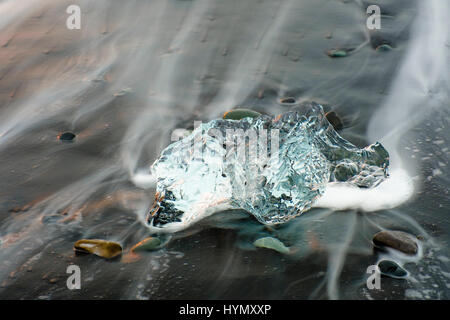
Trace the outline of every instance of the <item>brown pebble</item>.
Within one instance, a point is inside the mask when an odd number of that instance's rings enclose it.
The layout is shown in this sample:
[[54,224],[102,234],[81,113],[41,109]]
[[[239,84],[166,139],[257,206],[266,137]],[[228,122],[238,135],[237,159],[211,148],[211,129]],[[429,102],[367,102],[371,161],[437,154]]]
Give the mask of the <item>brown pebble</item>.
[[377,246],[386,246],[400,251],[407,254],[416,254],[418,250],[418,246],[416,241],[415,241],[413,236],[405,232],[399,231],[381,231],[374,235],[373,239],[373,243]]
[[297,100],[293,97],[284,97],[279,100],[279,103],[283,105],[289,105],[297,103]]
[[57,282],[58,282],[58,278],[53,278],[48,281],[53,284]]
[[75,252],[87,253],[91,253],[101,257],[109,259],[114,258],[122,254],[122,249],[121,245],[115,242],[98,239],[81,239],[74,244],[74,248]]

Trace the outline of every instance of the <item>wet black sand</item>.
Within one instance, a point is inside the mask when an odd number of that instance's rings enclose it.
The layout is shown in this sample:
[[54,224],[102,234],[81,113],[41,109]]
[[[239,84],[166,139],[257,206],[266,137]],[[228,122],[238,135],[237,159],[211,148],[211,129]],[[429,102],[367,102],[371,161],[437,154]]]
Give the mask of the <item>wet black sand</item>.
[[[135,257],[128,253],[130,247],[150,234],[141,221],[154,196],[154,189],[142,189],[131,183],[131,173],[148,166],[168,143],[171,131],[181,125],[190,126],[193,120],[209,120],[238,105],[276,115],[288,107],[277,104],[280,97],[294,97],[299,100],[315,100],[342,116],[345,127],[341,135],[359,146],[369,143],[366,132],[371,117],[387,96],[412,39],[411,25],[417,14],[415,3],[408,1],[377,1],[385,15],[382,29],[364,36],[366,4],[347,1],[299,1],[286,8],[286,2],[255,1],[213,2],[205,9],[198,1],[174,1],[150,5],[139,0],[123,5],[119,0],[82,6],[86,24],[80,32],[65,29],[65,3],[56,5],[44,1],[29,13],[17,16],[17,24],[3,27],[0,46],[0,299],[440,299],[448,299],[450,290],[448,196],[448,99],[441,102],[447,107],[425,114],[421,121],[401,135],[399,150],[402,157],[415,165],[415,175],[420,184],[411,200],[394,209],[375,212],[312,210],[272,233],[243,212],[219,214],[174,237],[164,249]],[[411,276],[404,280],[382,278],[382,290],[368,290],[365,284],[367,267],[378,260],[370,239],[378,230],[374,223],[389,229],[399,229],[424,237],[424,255],[418,262],[405,265]],[[76,256],[72,244],[80,238],[98,238],[119,241],[126,250],[121,258],[109,261],[93,256]],[[295,255],[285,256],[273,251],[253,248],[251,244],[259,235],[275,235],[298,250]],[[82,290],[68,290],[66,267],[74,263],[82,269]],[[324,52],[337,47],[356,48],[367,40],[367,44],[345,58],[330,58]],[[56,136],[67,130],[78,135],[73,143],[62,143]],[[385,53],[375,50],[380,41],[391,43],[393,50]],[[116,95],[124,88],[131,88],[130,93]]]

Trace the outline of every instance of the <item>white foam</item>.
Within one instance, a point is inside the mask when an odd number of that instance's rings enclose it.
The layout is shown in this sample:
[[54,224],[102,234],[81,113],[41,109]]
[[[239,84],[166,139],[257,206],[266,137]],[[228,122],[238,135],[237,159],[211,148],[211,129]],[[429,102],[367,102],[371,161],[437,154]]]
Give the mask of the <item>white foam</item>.
[[143,189],[154,188],[156,187],[156,178],[152,175],[148,173],[140,172],[138,172],[131,177],[131,181],[138,187]]
[[355,209],[369,212],[393,208],[407,201],[412,195],[414,191],[414,183],[405,170],[401,169],[395,169],[390,173],[390,177],[374,188],[359,188],[348,183],[334,182],[328,184],[324,194],[314,205],[314,207],[330,208],[334,210],[342,210]]

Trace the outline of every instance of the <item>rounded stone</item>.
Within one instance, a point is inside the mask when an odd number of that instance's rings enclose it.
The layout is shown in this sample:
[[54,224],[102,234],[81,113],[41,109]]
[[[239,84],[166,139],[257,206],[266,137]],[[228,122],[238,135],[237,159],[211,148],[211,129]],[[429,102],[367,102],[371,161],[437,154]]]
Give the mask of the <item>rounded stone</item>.
[[286,254],[290,252],[290,249],[284,245],[281,241],[275,238],[271,237],[265,237],[263,238],[258,239],[252,244],[256,247],[271,249],[281,253]]
[[284,97],[286,98],[281,98],[279,101],[280,104],[283,105],[292,105],[297,103],[297,100],[293,97]]
[[235,109],[227,112],[223,114],[223,119],[234,120],[240,120],[247,117],[254,118],[255,118],[261,115],[260,113],[253,110],[247,109]]
[[62,141],[73,141],[76,136],[74,133],[70,132],[65,132],[63,133],[62,133],[58,135],[58,139]]
[[388,44],[380,44],[382,45],[377,46],[375,50],[378,51],[391,51],[393,48]]
[[118,256],[122,253],[122,249],[121,245],[115,242],[98,239],[82,239],[77,241],[74,245],[74,249],[76,252],[87,253],[91,253],[104,258],[110,259]]
[[418,249],[418,245],[413,236],[405,232],[401,231],[394,231],[387,230],[376,233],[373,238],[373,243],[377,246],[384,246],[392,248],[400,251],[406,254],[413,255],[417,253]]
[[401,267],[395,262],[390,260],[383,260],[378,263],[378,264],[381,274],[392,278],[403,278],[407,276],[408,272]]
[[334,49],[327,51],[327,53],[328,56],[333,58],[346,57],[348,54],[347,50],[339,49]]

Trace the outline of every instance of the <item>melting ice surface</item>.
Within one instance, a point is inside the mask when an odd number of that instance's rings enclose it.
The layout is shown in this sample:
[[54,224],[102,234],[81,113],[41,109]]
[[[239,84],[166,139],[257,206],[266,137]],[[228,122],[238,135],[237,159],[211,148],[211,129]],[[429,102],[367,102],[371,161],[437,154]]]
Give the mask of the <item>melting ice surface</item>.
[[379,142],[361,149],[348,142],[337,133],[325,117],[322,106],[313,102],[304,104],[276,118],[264,115],[254,118],[245,118],[241,120],[214,120],[199,126],[187,137],[169,145],[151,167],[152,174],[157,180],[155,203],[148,213],[147,220],[150,226],[170,231],[176,231],[184,228],[194,222],[215,212],[230,209],[245,209],[263,224],[276,224],[285,222],[307,211],[324,192],[327,184],[334,181],[346,182],[361,188],[372,188],[387,178],[387,168],[389,164],[389,154]]

